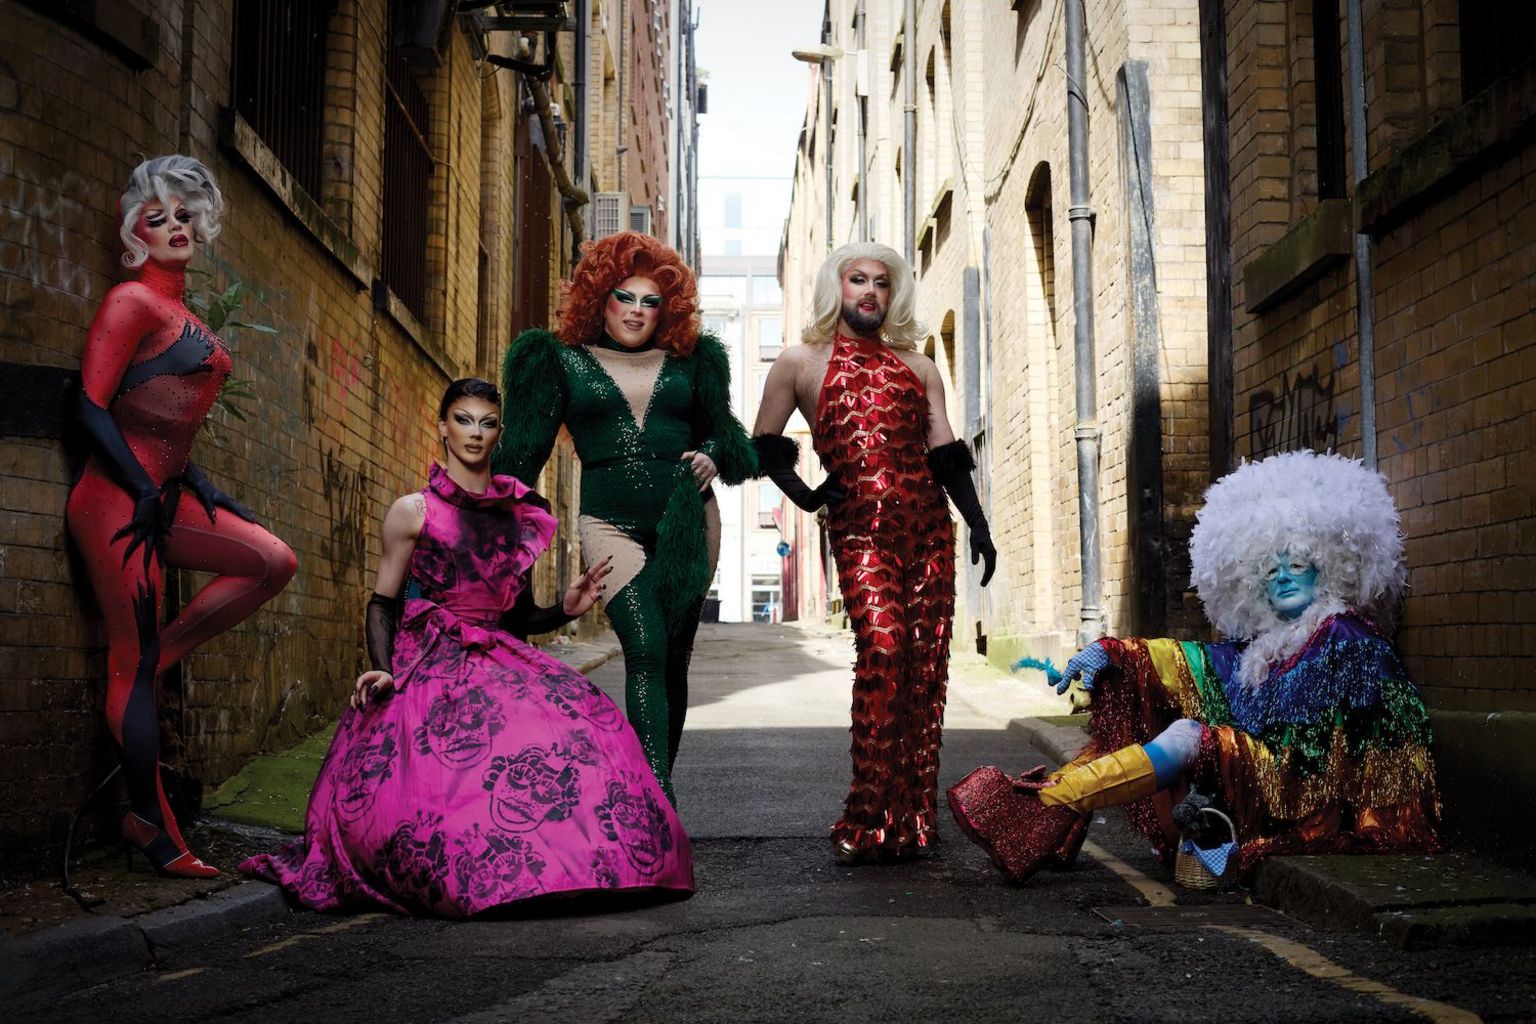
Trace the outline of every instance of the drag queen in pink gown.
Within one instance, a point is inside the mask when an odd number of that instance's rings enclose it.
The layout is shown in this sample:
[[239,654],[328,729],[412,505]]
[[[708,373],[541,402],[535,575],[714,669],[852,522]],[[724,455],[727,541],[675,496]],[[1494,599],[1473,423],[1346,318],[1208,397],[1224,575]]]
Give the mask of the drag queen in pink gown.
[[[359,677],[352,705],[343,715],[309,801],[304,838],[244,862],[242,870],[278,883],[303,905],[320,910],[377,906],[422,916],[463,917],[544,897],[609,891],[684,896],[693,891],[692,847],[671,805],[662,793],[633,731],[616,705],[585,677],[520,639],[582,615],[602,593],[607,564],[590,567],[555,608],[538,608],[528,594],[529,569],[554,536],[557,524],[543,499],[512,477],[491,475],[488,461],[500,431],[500,397],[487,381],[456,381],[444,396],[439,421],[448,468],[433,466],[427,487],[396,502],[385,519],[383,554],[367,627],[373,669]],[[408,574],[421,592],[399,604]]]

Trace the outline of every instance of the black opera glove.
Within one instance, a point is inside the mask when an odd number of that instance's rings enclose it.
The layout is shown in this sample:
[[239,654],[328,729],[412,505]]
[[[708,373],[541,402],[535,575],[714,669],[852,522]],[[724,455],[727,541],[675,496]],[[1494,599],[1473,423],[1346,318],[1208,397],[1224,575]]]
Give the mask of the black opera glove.
[[258,521],[255,514],[245,506],[223,492],[208,479],[195,464],[188,462],[181,478],[203,506],[211,522],[215,521],[217,508],[224,508],[241,518],[253,523]]
[[117,423],[106,408],[98,406],[82,386],[77,399],[77,412],[82,427],[91,439],[96,453],[107,466],[119,484],[134,501],[134,508],[128,523],[112,536],[113,543],[125,537],[131,538],[122,558],[125,566],[135,550],[141,548],[146,573],[153,559],[163,555],[165,541],[174,518],[179,491],[172,480],[165,488],[156,485],[130,448]]
[[798,460],[799,446],[793,439],[778,434],[758,434],[751,439],[757,455],[761,473],[773,481],[789,500],[808,513],[814,513],[826,506],[833,506],[844,500],[846,492],[830,474],[818,487],[812,488],[801,479],[795,469]]
[[927,460],[934,478],[947,492],[968,527],[971,561],[974,566],[980,560],[984,566],[981,586],[985,587],[992,578],[996,563],[996,550],[991,537],[989,526],[970,475],[975,466],[970,450],[964,441],[957,440],[929,450]]
[[392,674],[392,659],[395,636],[404,602],[402,597],[387,597],[374,591],[368,602],[365,614],[365,635],[370,664],[372,669]]

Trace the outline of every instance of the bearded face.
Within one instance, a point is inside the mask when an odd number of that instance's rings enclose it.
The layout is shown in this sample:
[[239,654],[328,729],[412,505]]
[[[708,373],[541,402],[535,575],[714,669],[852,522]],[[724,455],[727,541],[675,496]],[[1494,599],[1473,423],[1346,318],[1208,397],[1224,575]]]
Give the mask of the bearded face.
[[850,264],[841,276],[841,317],[843,325],[855,335],[867,337],[876,333],[883,325],[889,309],[891,294],[890,276],[887,268],[875,259],[858,259]]

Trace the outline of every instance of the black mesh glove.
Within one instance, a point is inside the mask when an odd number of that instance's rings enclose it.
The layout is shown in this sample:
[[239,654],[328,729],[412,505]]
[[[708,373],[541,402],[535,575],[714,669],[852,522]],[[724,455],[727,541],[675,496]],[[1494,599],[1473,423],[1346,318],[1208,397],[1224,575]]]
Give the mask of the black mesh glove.
[[501,616],[500,625],[503,630],[524,641],[530,636],[551,632],[576,619],[563,611],[563,601],[548,607],[538,605],[532,594],[531,571],[524,574],[522,587],[512,607]]
[[391,673],[394,638],[403,606],[402,597],[387,597],[375,592],[368,601],[365,616],[365,635],[369,658],[372,669]]
[[846,497],[846,493],[831,475],[814,489],[808,486],[799,476],[795,468],[798,457],[798,444],[791,438],[773,434],[761,434],[753,437],[752,442],[757,454],[761,473],[773,481],[788,499],[806,512],[815,513],[824,506],[836,505]]
[[181,478],[203,506],[211,522],[216,520],[216,509],[221,508],[227,509],[235,515],[250,522],[257,522],[255,514],[245,506],[223,492],[210,481],[195,464],[188,462]]
[[927,456],[928,465],[935,479],[947,492],[968,527],[971,561],[974,566],[980,560],[984,566],[981,586],[986,586],[992,578],[996,562],[996,550],[991,538],[989,526],[970,475],[976,466],[965,441],[957,440],[930,450]]
[[175,514],[179,488],[169,484],[165,490],[155,484],[129,447],[117,423],[106,409],[96,404],[83,388],[79,391],[77,408],[80,423],[92,442],[96,454],[106,465],[119,484],[134,499],[134,510],[128,523],[113,536],[113,542],[126,536],[130,541],[124,553],[125,566],[135,550],[141,548],[146,573],[152,560],[163,554],[163,547]]

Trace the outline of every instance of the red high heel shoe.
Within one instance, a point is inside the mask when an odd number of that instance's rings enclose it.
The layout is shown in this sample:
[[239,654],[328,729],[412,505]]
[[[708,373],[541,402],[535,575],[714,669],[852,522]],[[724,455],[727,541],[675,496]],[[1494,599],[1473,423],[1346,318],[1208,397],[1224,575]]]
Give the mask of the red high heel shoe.
[[985,850],[995,865],[1014,883],[1023,883],[1044,866],[1058,869],[1069,867],[1086,835],[1087,823],[1084,816],[1062,805],[1046,805],[1040,802],[1031,772],[1014,780],[992,765],[974,771],[946,792],[949,806],[962,832]]
[[219,870],[205,863],[188,850],[177,849],[164,831],[130,811],[122,821],[122,837],[130,846],[144,854],[157,874],[168,877],[209,879],[220,876]]

